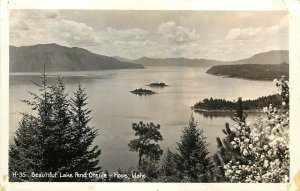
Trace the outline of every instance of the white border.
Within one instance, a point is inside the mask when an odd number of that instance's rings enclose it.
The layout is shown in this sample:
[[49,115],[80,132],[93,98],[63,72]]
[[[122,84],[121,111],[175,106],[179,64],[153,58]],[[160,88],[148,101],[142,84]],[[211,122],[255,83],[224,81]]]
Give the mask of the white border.
[[[247,190],[251,191],[255,190],[296,190],[296,186],[293,180],[293,178],[300,169],[300,154],[298,146],[300,145],[300,130],[297,124],[300,122],[297,118],[300,113],[300,53],[299,49],[300,43],[300,0],[201,0],[9,0],[1,0],[1,14],[0,37],[1,47],[0,84],[0,129],[0,180],[1,186],[8,186],[9,190],[109,190],[142,190],[146,191],[167,190],[183,190],[187,191],[191,190]],[[9,96],[8,85],[9,85],[8,54],[9,25],[8,16],[9,9],[96,9],[119,10],[288,10],[290,18],[289,36],[290,64],[290,84],[291,98],[290,116],[291,162],[291,180],[290,184],[238,184],[220,183],[216,184],[190,183],[91,183],[7,183],[3,179],[8,173],[8,118],[9,104],[8,100]]]

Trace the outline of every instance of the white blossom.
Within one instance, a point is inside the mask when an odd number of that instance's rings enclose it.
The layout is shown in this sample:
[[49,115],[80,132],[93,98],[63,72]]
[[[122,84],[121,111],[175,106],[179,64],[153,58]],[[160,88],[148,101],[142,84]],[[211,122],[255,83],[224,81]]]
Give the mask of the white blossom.
[[[224,167],[226,177],[232,182],[287,182],[289,179],[289,173],[288,169],[289,163],[289,113],[287,109],[289,107],[284,107],[283,110],[277,109],[270,104],[269,106],[263,108],[264,114],[266,116],[265,121],[255,128],[250,128],[248,122],[242,123],[237,123],[235,126],[237,130],[233,139],[235,141],[230,143],[236,148],[239,148],[239,155],[244,157],[251,155],[245,165],[244,159],[240,161],[238,157],[237,160],[228,162]],[[274,81],[279,89],[284,101],[282,103],[283,107],[289,105],[284,98],[284,96],[288,96],[288,83],[282,78]]]

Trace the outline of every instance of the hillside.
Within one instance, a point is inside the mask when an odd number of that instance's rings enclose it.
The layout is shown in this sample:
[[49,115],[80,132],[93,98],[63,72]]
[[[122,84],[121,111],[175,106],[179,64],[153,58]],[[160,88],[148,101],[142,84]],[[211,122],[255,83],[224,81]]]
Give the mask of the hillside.
[[232,65],[239,64],[258,64],[262,65],[271,64],[276,64],[289,63],[289,51],[287,50],[272,50],[274,51],[265,52],[253,55],[252,57],[235,61],[229,62],[229,64],[234,64]]
[[[211,99],[206,98],[199,102],[194,105],[193,108],[194,111],[219,111],[217,112],[224,111],[232,111],[236,110],[237,105],[236,102],[228,100],[222,99],[217,99],[209,98]],[[266,107],[270,105],[271,104],[277,108],[281,108],[282,106],[282,99],[279,94],[275,94],[273,95],[265,96],[252,100],[243,100],[243,109],[246,110],[260,110],[264,107]]]
[[198,59],[178,58],[165,58],[159,59],[161,58],[155,58],[143,57],[136,60],[132,60],[133,63],[136,63],[141,64],[146,67],[151,66],[170,67],[170,66],[177,67],[207,67],[215,65],[220,65],[225,63],[222,61],[211,60],[203,59]]
[[105,56],[96,54],[89,51],[85,49],[74,47],[71,48],[62,46],[55,44],[38,44],[40,45],[28,46],[24,46],[20,47],[10,46],[10,72],[38,72],[42,71],[45,63],[46,71],[68,71],[97,70],[120,69],[133,69],[144,68],[142,65],[134,63],[120,61],[112,57]]
[[207,71],[206,73],[214,75],[230,77],[237,78],[249,79],[254,80],[272,80],[276,78],[279,78],[284,75],[288,80],[289,76],[289,65],[287,64],[276,64],[278,65],[266,64],[262,65],[256,64],[243,64],[239,65],[222,65],[214,66],[208,70]]
[[209,67],[217,65],[229,65],[252,64],[263,64],[261,65],[270,64],[274,64],[289,63],[289,51],[285,50],[272,50],[274,51],[265,52],[257,54],[245,59],[230,61],[223,61],[204,59],[199,59],[177,58],[155,58],[143,57],[135,60],[131,60],[126,58],[115,56],[115,58],[121,61],[123,61],[135,63],[140,64],[146,67],[152,66],[169,67]]

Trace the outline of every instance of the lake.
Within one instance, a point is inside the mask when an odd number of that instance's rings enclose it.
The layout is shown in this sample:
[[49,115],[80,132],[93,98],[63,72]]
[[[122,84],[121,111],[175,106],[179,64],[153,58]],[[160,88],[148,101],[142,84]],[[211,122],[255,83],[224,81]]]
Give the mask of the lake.
[[[138,153],[129,151],[128,144],[134,137],[134,132],[132,129],[132,123],[141,121],[146,122],[151,122],[162,125],[160,130],[164,140],[160,143],[161,147],[165,152],[168,147],[171,151],[176,151],[176,144],[180,139],[181,132],[190,119],[192,112],[190,108],[197,102],[205,98],[223,98],[231,100],[241,97],[244,99],[254,99],[259,97],[277,93],[277,88],[273,82],[265,81],[253,81],[240,79],[226,78],[206,74],[205,71],[209,68],[169,67],[152,67],[145,69],[93,71],[69,72],[63,72],[59,73],[65,82],[67,92],[72,95],[79,81],[84,86],[88,95],[89,108],[93,110],[90,125],[98,129],[99,135],[94,142],[101,147],[102,151],[100,158],[100,163],[103,168],[112,171],[116,171],[119,167],[124,170],[137,165],[138,161]],[[30,111],[27,105],[20,102],[20,99],[30,99],[31,97],[26,91],[36,91],[37,87],[30,80],[37,81],[41,80],[38,73],[12,73],[10,76],[10,98],[9,102],[10,106],[10,144],[18,126],[18,122],[22,116],[17,112]],[[198,113],[193,113],[194,117],[198,124],[198,127],[203,129],[209,143],[208,149],[211,154],[217,150],[215,137],[224,137],[222,130],[227,122],[235,124],[228,115],[212,116],[203,115]],[[130,93],[130,91],[140,87],[153,90],[159,94],[145,96],[141,96]],[[163,88],[151,88],[146,85],[154,82],[164,82],[170,86]],[[48,77],[52,80],[59,74],[50,72]],[[248,119],[252,124],[254,123],[255,115],[249,115]]]

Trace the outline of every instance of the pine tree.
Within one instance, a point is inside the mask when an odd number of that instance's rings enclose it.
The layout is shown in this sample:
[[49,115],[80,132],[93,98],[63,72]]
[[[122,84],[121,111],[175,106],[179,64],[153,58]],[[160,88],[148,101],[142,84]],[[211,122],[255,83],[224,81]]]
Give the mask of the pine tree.
[[135,136],[139,137],[137,139],[131,140],[129,144],[128,144],[130,151],[137,151],[138,153],[138,164],[137,171],[146,174],[146,178],[142,181],[151,182],[155,181],[159,177],[159,172],[158,163],[163,152],[163,150],[161,150],[160,145],[156,142],[163,140],[162,136],[159,130],[160,129],[160,125],[158,124],[156,125],[151,122],[146,124],[145,125],[142,121],[138,123],[133,123],[132,127],[135,132]]
[[[9,168],[12,181],[31,181],[35,180],[42,181],[80,181],[80,179],[72,178],[49,177],[47,176],[40,178],[31,178],[30,172],[41,173],[49,172],[54,173],[70,173],[74,175],[75,172],[94,172],[100,170],[98,166],[100,150],[97,146],[91,147],[93,141],[97,134],[95,130],[87,125],[90,120],[89,116],[90,110],[86,109],[86,95],[80,86],[71,102],[71,107],[68,96],[65,92],[65,87],[60,77],[57,79],[57,83],[50,87],[47,82],[47,75],[43,72],[41,84],[33,82],[39,89],[39,93],[28,92],[33,96],[33,101],[23,100],[23,102],[29,105],[35,115],[23,114],[22,120],[20,121],[18,130],[14,139],[14,143],[10,147],[10,166]],[[27,177],[14,177],[13,173],[22,171],[27,173]],[[88,179],[83,180],[88,182]],[[70,109],[72,106],[72,112]]]
[[161,170],[160,182],[177,182],[182,181],[177,177],[179,177],[178,173],[176,169],[175,156],[174,152],[173,154],[168,148],[167,151],[163,160]]
[[[42,162],[40,159],[42,158],[43,150],[41,142],[42,141],[40,132],[38,128],[38,123],[37,119],[33,116],[25,113],[22,113],[23,117],[19,123],[19,128],[16,132],[16,136],[14,138],[14,145],[11,145],[9,152],[10,159],[9,162],[9,171],[13,174],[15,174],[10,177],[10,181],[33,181],[36,179],[27,175],[33,172],[38,173],[42,171]],[[21,176],[17,173],[23,173],[26,168],[27,176]]]
[[[32,111],[37,113],[36,118],[32,115],[21,113],[23,115],[17,131],[16,135],[14,139],[14,143],[10,147],[9,157],[10,164],[9,168],[12,181],[32,181],[36,179],[40,181],[47,181],[49,178],[33,178],[28,174],[31,172],[41,173],[46,172],[50,172],[46,165],[48,159],[45,156],[45,152],[48,148],[48,144],[49,145],[54,143],[45,144],[47,143],[47,136],[50,135],[49,129],[53,126],[52,105],[52,95],[50,92],[50,87],[47,83],[47,76],[44,71],[41,76],[41,83],[32,82],[38,87],[40,94],[29,91],[28,93],[33,97],[33,101],[25,100],[21,100],[26,104],[31,107]],[[27,176],[21,179],[19,179],[11,175],[19,170],[22,165],[21,172],[26,172]],[[27,165],[32,164],[32,167]],[[27,162],[28,159],[31,162]],[[18,163],[16,164],[16,160]]]
[[239,97],[237,102],[236,104],[236,108],[235,113],[233,119],[235,121],[238,123],[245,123],[247,115],[248,114],[244,113],[243,102],[241,97]]
[[72,122],[73,127],[72,129],[72,133],[74,137],[74,140],[71,146],[71,150],[70,155],[76,160],[72,160],[73,170],[80,173],[91,172],[100,172],[101,168],[98,165],[99,161],[99,157],[101,153],[101,149],[97,146],[92,146],[93,141],[98,134],[96,130],[88,125],[91,119],[90,114],[91,110],[87,108],[87,95],[82,87],[80,83],[79,84],[77,90],[74,94],[74,98],[71,98]]
[[198,128],[193,116],[192,115],[189,124],[183,129],[181,137],[180,142],[177,143],[179,153],[175,153],[176,169],[179,173],[180,178],[182,178],[187,181],[192,182],[208,182],[207,177],[208,167],[210,163],[207,155],[208,155],[206,139],[203,135],[203,131]]
[[135,136],[139,137],[131,141],[128,145],[130,149],[130,151],[135,151],[139,152],[139,157],[138,166],[141,166],[143,160],[158,161],[163,152],[160,148],[159,144],[155,143],[162,140],[163,140],[161,133],[159,131],[160,127],[159,123],[158,125],[153,124],[152,122],[145,124],[143,122],[137,123],[133,123],[132,127],[135,132]]
[[173,176],[176,172],[174,156],[174,152],[173,154],[168,148],[165,156],[163,160],[162,167],[163,174],[166,176]]
[[47,145],[47,149],[45,149],[44,158],[45,156],[46,161],[44,165],[47,170],[51,172],[71,173],[69,167],[69,165],[72,159],[70,155],[70,145],[73,139],[72,134],[71,119],[71,115],[69,109],[69,103],[67,99],[67,95],[65,92],[65,87],[60,77],[58,77],[56,84],[50,88],[51,99],[52,107],[52,124],[51,128],[47,129],[48,136],[45,139],[45,145]]

